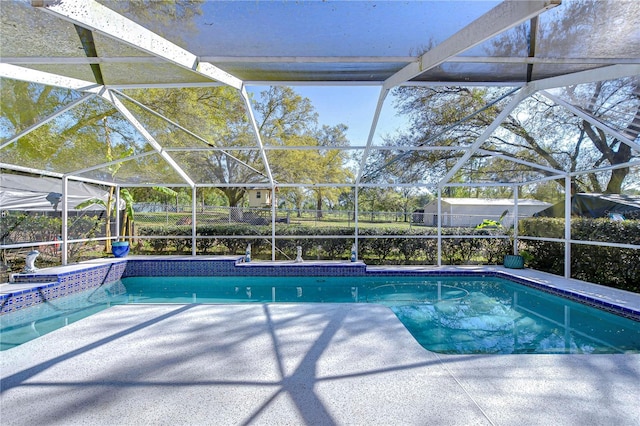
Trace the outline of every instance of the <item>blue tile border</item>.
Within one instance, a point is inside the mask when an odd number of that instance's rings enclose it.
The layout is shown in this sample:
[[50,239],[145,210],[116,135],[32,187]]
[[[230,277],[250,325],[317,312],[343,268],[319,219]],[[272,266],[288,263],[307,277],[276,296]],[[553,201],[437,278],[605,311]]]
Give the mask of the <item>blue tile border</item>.
[[556,288],[549,285],[520,277],[513,276],[501,271],[494,271],[496,277],[505,279],[548,293],[599,309],[630,319],[640,322],[640,310],[638,310],[614,304],[586,295],[573,291]]
[[85,268],[79,267],[72,271],[57,274],[51,273],[16,274],[13,282],[40,284],[32,288],[18,290],[0,295],[0,315],[28,307],[37,304],[125,278],[139,276],[270,276],[274,277],[311,276],[384,276],[495,277],[504,279],[616,314],[640,322],[640,310],[618,305],[576,292],[557,288],[534,280],[512,275],[505,271],[496,270],[476,271],[452,270],[432,270],[370,269],[363,262],[307,262],[303,263],[281,262],[258,262],[244,263],[241,258],[227,258],[221,259],[209,258],[205,259],[191,258],[169,259],[164,258],[142,259],[125,259],[99,265],[89,265]]
[[41,284],[31,288],[21,289],[0,295],[0,315],[12,312],[45,302],[86,290],[119,280],[122,276],[127,265],[126,261],[103,264],[56,274],[43,273],[23,274],[15,274],[12,281],[16,284]]
[[367,275],[376,276],[392,276],[396,275],[415,276],[462,277],[466,276],[485,277],[494,277],[504,279],[554,295],[580,303],[640,322],[640,310],[638,310],[610,303],[596,298],[573,291],[556,288],[547,284],[535,281],[535,280],[512,275],[505,271],[441,271],[407,271],[405,272],[397,270],[377,270],[373,271],[367,271]]

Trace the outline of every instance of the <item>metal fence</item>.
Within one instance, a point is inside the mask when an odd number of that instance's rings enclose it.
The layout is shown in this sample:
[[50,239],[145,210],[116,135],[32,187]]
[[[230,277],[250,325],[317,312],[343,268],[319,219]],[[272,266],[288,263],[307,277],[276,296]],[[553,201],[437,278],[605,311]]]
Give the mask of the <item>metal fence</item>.
[[[262,225],[268,225],[272,223],[273,211],[269,208],[231,207],[220,206],[197,206],[196,211],[196,219],[198,224],[220,224],[243,223]],[[355,211],[351,210],[288,209],[278,208],[275,212],[275,223],[314,225],[326,225],[337,224],[341,226],[353,227],[356,223]],[[136,203],[134,207],[136,222],[167,226],[176,225],[186,225],[192,223],[192,205],[184,205],[148,203]],[[358,225],[364,227],[379,224],[400,225],[404,223],[408,226],[438,226],[438,219],[437,214],[394,211],[360,211],[358,213]],[[502,218],[496,215],[444,214],[442,218],[442,227],[461,227],[472,228],[482,224],[486,220],[498,222],[506,228],[513,226],[513,216]]]
[[[368,264],[410,264],[431,265],[500,264],[505,254],[513,253],[515,248],[531,250],[543,243],[557,244],[553,256],[540,255],[537,261],[554,260],[554,265],[547,267],[543,264],[535,265],[541,269],[561,273],[563,254],[568,250],[598,250],[602,247],[612,247],[611,253],[620,253],[620,259],[637,259],[638,244],[613,241],[610,235],[568,235],[565,219],[555,219],[551,222],[540,221],[541,229],[509,227],[513,219],[497,223],[499,219],[477,215],[443,215],[440,228],[428,222],[438,222],[437,217],[420,214],[407,215],[403,212],[374,212],[360,211],[357,217],[353,211],[238,208],[199,205],[194,209],[191,205],[155,204],[135,204],[133,235],[125,237],[132,243],[131,254],[142,255],[244,255],[249,244],[253,260],[295,260],[298,246],[302,249],[303,259],[349,261],[354,244],[357,258]],[[64,231],[61,212],[14,212],[4,211],[0,223],[0,282],[6,282],[10,274],[24,270],[26,256],[32,249],[40,252],[37,264],[39,268],[61,265],[66,257],[66,263],[111,256],[108,242],[121,237],[123,217],[108,219],[103,211],[70,214],[67,220],[67,245],[60,239]],[[446,226],[449,222],[459,226]]]
[[[337,210],[287,209],[270,209],[197,205],[194,213],[191,205],[148,203],[136,203],[134,221],[131,252],[137,254],[243,255],[247,245],[251,243],[254,259],[281,260],[295,259],[297,247],[302,247],[306,259],[349,260],[354,243],[358,249],[358,258],[370,263],[409,263],[436,264],[438,260],[437,229],[411,220],[415,218],[403,212],[360,211],[356,220],[354,211]],[[1,236],[2,278],[6,280],[9,274],[23,270],[25,254],[34,249],[41,253],[38,262],[40,267],[62,265],[62,220],[60,211],[43,214],[31,214],[23,212],[6,212],[0,223]],[[107,249],[107,241],[117,238],[121,231],[122,217],[107,219],[103,211],[70,216],[68,220],[68,263],[111,255]],[[444,255],[444,262],[481,262],[495,261],[493,255],[478,257]],[[473,240],[502,239],[500,247],[505,248],[505,232],[496,232],[484,235],[476,235]],[[471,236],[462,236],[468,244],[472,241]],[[440,237],[453,240],[454,234]],[[478,249],[478,255],[487,249]]]

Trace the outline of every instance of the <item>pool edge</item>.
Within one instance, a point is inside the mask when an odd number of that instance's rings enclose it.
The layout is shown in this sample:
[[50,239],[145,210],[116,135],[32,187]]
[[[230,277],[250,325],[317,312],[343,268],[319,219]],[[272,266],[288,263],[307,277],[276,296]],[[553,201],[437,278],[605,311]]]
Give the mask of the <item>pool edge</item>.
[[330,276],[374,276],[395,275],[418,276],[489,276],[502,278],[622,316],[640,322],[640,294],[592,283],[562,277],[529,269],[515,270],[497,266],[406,266],[400,265],[378,266],[367,265],[362,262],[328,261],[312,261],[299,263],[287,261],[278,262],[256,261],[248,263],[242,262],[242,256],[132,256],[124,259],[118,258],[99,259],[61,267],[48,268],[27,274],[14,274],[12,283],[0,284],[0,315],[18,310],[53,299],[91,288],[126,277],[137,276]]

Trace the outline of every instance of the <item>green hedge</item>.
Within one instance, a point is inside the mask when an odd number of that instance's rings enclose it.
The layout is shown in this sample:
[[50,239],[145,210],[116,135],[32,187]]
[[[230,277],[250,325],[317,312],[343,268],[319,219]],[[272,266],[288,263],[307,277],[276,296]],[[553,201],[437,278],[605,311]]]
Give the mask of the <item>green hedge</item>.
[[[369,264],[436,264],[437,253],[436,228],[421,228],[406,230],[391,228],[364,228],[359,230],[359,258]],[[572,244],[572,277],[632,291],[640,292],[640,250]],[[301,246],[305,259],[348,259],[355,229],[346,227],[316,227],[278,224],[275,232],[278,237],[289,236],[293,238],[276,238],[277,258],[295,259],[297,246]],[[459,228],[443,228],[442,264],[501,264],[504,256],[511,251],[511,242],[498,230]],[[253,258],[271,259],[271,226],[257,226],[245,224],[219,224],[197,226],[196,251],[201,254],[243,254],[247,244],[251,243]],[[572,219],[572,239],[640,244],[640,221],[628,221],[616,222],[604,219]],[[165,238],[147,240],[145,244],[154,254],[191,253],[191,226],[147,227],[138,226],[140,236],[161,236]],[[559,275],[564,274],[564,246],[563,242],[521,241],[520,248],[528,253],[527,263],[529,267]],[[564,238],[564,219],[532,218],[520,221],[519,235],[537,237]],[[504,238],[484,238],[492,233]],[[448,237],[448,235],[464,235],[472,238]],[[249,236],[245,238],[230,238],[235,235]],[[303,235],[312,235],[318,238],[307,238]],[[326,235],[335,238],[321,238]],[[369,238],[385,236],[389,238]]]
[[[433,228],[415,228],[411,230],[404,230],[396,228],[364,228],[359,230],[359,258],[370,264],[435,264],[437,257],[437,231]],[[313,227],[301,225],[277,225],[277,258],[295,259],[297,245],[302,247],[304,257],[308,259],[326,259],[337,260],[349,258],[351,246],[354,242],[354,228],[342,227]],[[252,257],[271,259],[271,228],[267,226],[255,226],[243,224],[215,225],[201,225],[197,227],[196,252],[203,254],[243,254],[247,244],[252,243]],[[444,238],[443,243],[443,264],[501,264],[504,255],[509,253],[511,247],[508,239],[474,238]],[[190,253],[191,247],[190,226],[146,227],[137,227],[140,236],[162,236],[168,238],[150,239],[145,243],[155,253],[163,254],[180,253]],[[451,235],[458,234],[467,235],[488,236],[493,231],[464,228],[448,228],[443,234]],[[235,235],[248,236],[244,238],[229,238]],[[388,238],[370,238],[388,235]],[[306,234],[315,238],[304,237]]]
[[[428,226],[409,229],[387,228],[363,228],[359,230],[359,258],[369,264],[435,264],[437,256],[437,230]],[[572,277],[640,293],[640,250],[579,244],[572,244]],[[301,246],[305,259],[348,259],[354,239],[354,227],[318,227],[278,224],[275,232],[278,237],[289,236],[293,238],[276,238],[277,258],[295,259],[297,246]],[[200,254],[243,254],[247,244],[251,243],[254,258],[271,259],[271,227],[242,224],[218,224],[197,226],[196,251]],[[496,233],[500,237],[500,230],[458,228],[443,228],[442,264],[501,264],[504,255],[510,253],[511,245],[509,238],[473,238],[473,236],[484,237]],[[640,245],[640,220],[613,221],[605,219],[575,219],[571,221],[571,239]],[[137,226],[139,236],[159,237],[145,240],[133,250],[144,250],[157,254],[191,253],[191,226]],[[6,244],[25,240],[46,241],[50,239],[50,233],[60,229],[61,222],[59,218],[23,215],[11,215],[2,219],[0,229],[4,235]],[[528,252],[527,265],[532,268],[560,275],[564,275],[564,243],[521,240],[520,249]],[[564,238],[564,220],[553,218],[528,218],[520,221],[519,235],[524,236],[555,238]],[[73,226],[69,233],[71,238],[89,238],[95,235],[102,221],[95,217],[73,219]],[[464,235],[472,238],[447,238],[448,235]],[[243,234],[246,238],[231,238]],[[306,234],[319,238],[306,238]]]
[[[640,250],[579,244],[571,244],[571,270],[574,278],[640,293]],[[640,220],[614,221],[603,219],[573,218],[571,222],[571,239],[576,240],[610,242],[640,245]],[[564,244],[560,242],[523,241],[520,247],[531,255],[528,265],[532,268],[560,275],[564,275]],[[519,231],[521,235],[540,237],[562,238],[564,234],[564,220],[553,218],[533,218],[520,221]]]

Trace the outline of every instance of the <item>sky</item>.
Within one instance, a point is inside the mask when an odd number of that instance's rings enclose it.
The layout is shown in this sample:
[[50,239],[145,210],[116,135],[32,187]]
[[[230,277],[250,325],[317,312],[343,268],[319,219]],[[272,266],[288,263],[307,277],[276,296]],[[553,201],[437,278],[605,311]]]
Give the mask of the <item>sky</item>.
[[[348,126],[347,135],[351,145],[361,146],[366,144],[381,88],[377,86],[295,86],[292,90],[304,97],[309,98],[318,115],[318,124],[332,126],[343,123]],[[405,120],[397,116],[393,104],[393,99],[390,94],[386,99],[380,117],[373,142],[377,144],[382,143],[381,136],[395,134],[397,130],[405,125]],[[250,87],[251,91],[256,95],[267,87]]]

